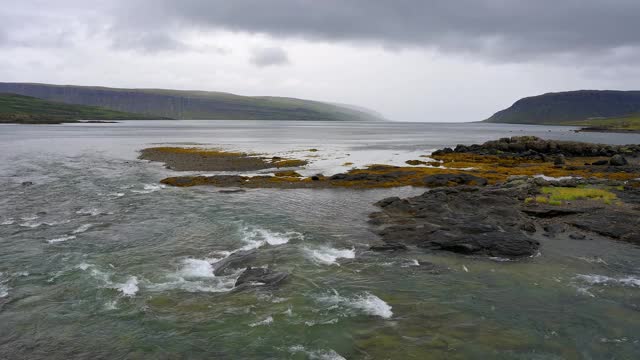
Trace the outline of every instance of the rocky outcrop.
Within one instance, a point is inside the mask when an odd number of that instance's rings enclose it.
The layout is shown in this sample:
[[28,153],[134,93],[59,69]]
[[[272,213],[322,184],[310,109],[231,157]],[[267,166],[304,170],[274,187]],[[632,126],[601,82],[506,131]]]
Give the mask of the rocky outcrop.
[[[538,178],[513,177],[503,184],[486,187],[474,187],[464,186],[435,189],[418,196],[405,199],[396,197],[384,199],[375,204],[382,210],[370,215],[370,222],[386,245],[374,246],[371,250],[384,251],[399,250],[405,246],[437,251],[447,251],[461,254],[511,258],[519,258],[534,255],[544,239],[562,238],[576,240],[603,239],[625,241],[640,244],[640,185],[631,181],[622,186],[618,182],[599,179],[571,179],[564,181],[549,181]],[[592,187],[614,191],[617,197],[613,202],[587,198],[550,204],[536,201],[536,197],[540,195],[543,187],[558,187],[564,189]]]
[[[622,146],[586,143],[569,141],[547,140],[532,136],[518,136],[520,137],[502,138],[498,140],[485,142],[482,146],[477,144],[471,145],[458,145],[453,149],[447,148],[434,152],[433,155],[438,155],[450,153],[471,153],[481,155],[493,155],[512,156],[546,160],[546,156],[565,157],[595,157],[602,156],[611,157],[618,154],[632,156],[637,156],[640,152],[640,145],[624,145]],[[560,159],[559,164],[564,163]]]
[[376,203],[383,211],[371,215],[372,222],[379,226],[377,232],[386,243],[400,243],[435,250],[444,250],[459,253],[506,257],[518,257],[534,255],[540,243],[530,235],[535,231],[535,226],[529,217],[517,209],[528,195],[528,186],[510,189],[469,187],[437,189],[409,199],[389,198]]

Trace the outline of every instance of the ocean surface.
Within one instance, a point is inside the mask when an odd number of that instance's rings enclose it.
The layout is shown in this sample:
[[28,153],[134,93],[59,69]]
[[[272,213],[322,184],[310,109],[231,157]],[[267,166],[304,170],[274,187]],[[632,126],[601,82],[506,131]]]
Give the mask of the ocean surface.
[[[259,189],[224,195],[212,187],[174,188],[159,186],[159,180],[174,173],[160,164],[137,160],[138,149],[162,145],[203,146],[312,160],[304,174],[330,174],[373,163],[399,164],[445,146],[477,143],[506,136],[523,135],[614,144],[640,143],[640,134],[574,133],[573,128],[479,124],[291,122],[267,121],[129,121],[116,124],[0,125],[0,359],[458,359],[637,359],[640,353],[640,248],[626,243],[576,240],[543,242],[538,255],[517,262],[420,251],[387,254],[369,252],[367,247],[379,241],[367,224],[368,214],[377,209],[371,204],[387,196],[412,196],[426,190],[407,188],[377,190],[307,189],[293,190]],[[292,274],[280,287],[233,291],[233,283],[242,270],[223,276],[213,276],[213,264],[238,249],[259,249],[255,264]],[[426,264],[435,264],[444,270],[434,274]]]

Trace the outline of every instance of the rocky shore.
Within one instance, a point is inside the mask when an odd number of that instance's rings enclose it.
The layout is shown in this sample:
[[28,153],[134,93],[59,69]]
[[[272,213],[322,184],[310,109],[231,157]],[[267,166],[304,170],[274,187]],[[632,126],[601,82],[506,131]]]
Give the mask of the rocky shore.
[[[276,172],[272,175],[251,176],[231,175],[169,177],[162,180],[163,184],[182,187],[205,185],[241,190],[245,188],[354,188],[359,189],[404,186],[433,188],[419,196],[405,199],[395,198],[383,199],[376,204],[381,210],[371,215],[371,224],[383,243],[371,247],[375,251],[401,251],[412,247],[431,251],[440,250],[463,254],[513,259],[536,255],[545,239],[566,238],[575,240],[604,239],[640,243],[640,145],[617,146],[546,140],[534,137],[512,137],[470,146],[463,145],[443,149],[426,156],[431,159],[409,161],[410,166],[392,166],[380,164],[331,176],[304,177],[292,170]],[[186,152],[149,149],[142,152],[142,158],[164,161],[171,169],[262,169],[274,166],[279,159],[269,161],[243,154],[213,153],[204,155],[192,149]],[[265,276],[269,278],[272,274],[258,274],[256,270],[252,276]],[[292,167],[303,165],[287,160]]]

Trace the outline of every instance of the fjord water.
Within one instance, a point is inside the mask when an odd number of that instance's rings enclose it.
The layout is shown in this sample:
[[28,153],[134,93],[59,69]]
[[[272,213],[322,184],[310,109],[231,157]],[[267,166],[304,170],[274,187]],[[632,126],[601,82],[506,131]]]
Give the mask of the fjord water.
[[[544,241],[537,256],[516,262],[419,251],[390,254],[369,253],[368,246],[379,241],[367,225],[367,215],[375,210],[373,203],[387,196],[408,196],[422,193],[425,189],[349,190],[250,190],[245,193],[223,194],[211,187],[173,188],[159,186],[159,180],[173,173],[157,164],[136,160],[138,149],[165,144],[198,145],[312,159],[308,173],[341,171],[344,163],[400,163],[444,146],[476,143],[500,137],[518,135],[619,144],[640,142],[638,134],[573,133],[572,128],[476,124],[442,124],[220,121],[130,122],[115,124],[74,124],[55,126],[0,125],[0,339],[0,358],[64,359],[77,358],[354,359],[501,358],[508,359],[635,358],[640,351],[640,248],[626,243],[591,241]],[[292,274],[280,287],[232,291],[237,273],[214,277],[212,264],[237,249],[258,249],[256,265]]]

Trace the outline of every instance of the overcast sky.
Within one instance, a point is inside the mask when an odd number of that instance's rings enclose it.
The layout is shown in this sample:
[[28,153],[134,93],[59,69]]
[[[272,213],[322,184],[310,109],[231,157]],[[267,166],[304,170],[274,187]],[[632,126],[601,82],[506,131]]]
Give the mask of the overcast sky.
[[548,92],[581,89],[638,89],[640,76],[640,0],[240,0],[108,0],[102,1],[70,0],[6,0],[0,10],[0,81],[36,82],[123,87],[147,87],[222,91],[248,95],[288,96],[357,105],[370,108],[395,121],[472,121],[484,119],[522,97]]

